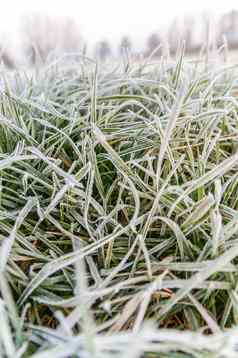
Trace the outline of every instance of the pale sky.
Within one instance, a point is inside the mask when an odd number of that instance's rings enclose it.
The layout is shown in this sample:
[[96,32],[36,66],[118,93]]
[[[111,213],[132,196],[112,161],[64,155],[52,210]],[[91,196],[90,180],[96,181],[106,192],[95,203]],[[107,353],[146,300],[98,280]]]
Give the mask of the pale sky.
[[34,12],[49,13],[57,16],[68,15],[74,16],[78,21],[81,27],[81,31],[86,41],[92,44],[101,39],[106,38],[110,41],[116,41],[123,35],[127,34],[135,39],[142,38],[152,32],[167,24],[176,16],[186,13],[192,13],[197,14],[207,11],[211,11],[219,14],[232,9],[238,9],[238,0],[140,0],[1,0],[0,24],[0,28],[11,31],[13,37],[17,37],[17,26],[22,15]]

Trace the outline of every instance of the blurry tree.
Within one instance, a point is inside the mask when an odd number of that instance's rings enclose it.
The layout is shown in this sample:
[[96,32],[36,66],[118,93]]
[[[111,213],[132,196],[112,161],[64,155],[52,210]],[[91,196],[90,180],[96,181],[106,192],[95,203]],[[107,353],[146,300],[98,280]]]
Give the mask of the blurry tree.
[[180,37],[180,33],[181,31],[179,22],[178,18],[175,18],[170,25],[168,29],[168,33],[167,38],[169,47],[172,54],[174,54],[176,51],[178,47]]
[[161,49],[159,48],[162,42],[160,37],[157,33],[153,33],[148,37],[147,42],[147,47],[146,54],[147,56],[153,54],[154,57],[159,56],[161,53]]
[[189,53],[193,52],[194,48],[194,39],[195,25],[195,21],[193,17],[189,15],[188,15],[184,17],[183,22],[183,28],[182,37],[182,41],[185,41],[185,47],[187,52]]
[[37,14],[33,14],[29,16],[22,18],[22,29],[24,45],[24,52],[31,64],[36,64],[37,61],[45,62],[50,53],[54,51],[61,54],[72,52],[78,52],[80,49],[82,44],[82,40],[78,26],[74,19],[67,17],[58,18],[47,15]]
[[104,62],[111,54],[111,48],[109,42],[107,40],[103,40],[99,42],[96,47],[96,56],[98,56],[101,61]]
[[197,49],[195,49],[194,37],[195,29],[195,21],[193,17],[189,15],[186,16],[182,18],[175,18],[169,27],[168,32],[168,37],[169,47],[172,54],[174,54],[177,50],[179,45],[183,42],[185,42],[186,53],[190,53]]
[[58,45],[61,46],[61,51],[63,51],[67,53],[77,52],[82,50],[82,49],[85,45],[81,36],[79,26],[77,22],[71,17],[66,17],[62,19],[62,23],[59,27],[59,31],[58,36],[62,34],[63,38],[62,43]]
[[214,26],[214,23],[212,14],[208,12],[204,12],[203,14],[202,21],[202,31],[203,29],[201,36],[202,42],[202,46],[201,46],[203,50],[206,50],[207,55],[212,53],[211,52],[216,49],[217,39],[217,26]]
[[237,47],[238,45],[238,11],[234,10],[233,10],[228,13],[224,14],[221,18],[218,26],[219,30],[218,35],[218,43],[222,43],[222,38],[225,36],[228,43],[231,47]]
[[4,65],[5,67],[9,69],[13,69],[16,67],[17,63],[17,55],[13,45],[15,45],[11,42],[11,38],[10,38],[8,33],[4,32],[0,32],[0,63]]
[[9,69],[14,69],[15,67],[15,62],[12,56],[8,50],[3,47],[0,46],[0,62],[1,62]]
[[119,47],[119,52],[122,56],[124,52],[125,51],[126,51],[130,52],[132,48],[132,43],[129,37],[127,36],[123,36],[120,42]]

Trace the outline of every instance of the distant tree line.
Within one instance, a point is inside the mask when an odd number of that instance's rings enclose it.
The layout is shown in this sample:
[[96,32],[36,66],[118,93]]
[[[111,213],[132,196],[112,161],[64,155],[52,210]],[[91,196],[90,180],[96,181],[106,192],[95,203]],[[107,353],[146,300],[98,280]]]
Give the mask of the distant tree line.
[[[164,50],[169,51],[171,55],[174,55],[183,41],[185,44],[185,50],[186,54],[193,54],[197,53],[205,46],[209,46],[209,42],[211,42],[218,47],[224,44],[224,40],[230,49],[238,49],[238,11],[233,10],[220,17],[215,26],[214,24],[211,30],[210,17],[206,14],[199,18],[191,15],[177,18],[174,19],[167,29],[166,33],[154,32],[148,35],[146,41],[144,50],[140,51],[140,55],[156,57],[161,56]],[[137,55],[136,49],[134,47],[131,39],[127,36],[123,36],[119,44],[118,53],[122,55],[125,51],[135,56]],[[112,53],[112,49],[108,41],[104,39],[104,40],[97,44],[97,54],[99,58],[104,61],[106,58],[110,57]]]
[[[50,56],[70,53],[87,52],[87,47],[83,38],[82,38],[79,25],[73,17],[65,17],[59,18],[47,15],[35,14],[22,18],[20,33],[21,39],[21,55],[25,62],[29,66],[36,66],[45,63]],[[157,57],[161,55],[165,49],[171,54],[175,54],[182,41],[186,43],[186,53],[191,54],[196,53],[209,42],[211,35],[210,21],[208,16],[203,16],[202,21],[192,16],[186,16],[174,19],[174,20],[163,34],[158,31],[149,34],[145,43],[144,49],[139,51],[140,56],[148,56]],[[229,48],[234,49],[238,49],[238,11],[233,10],[220,17],[213,30],[212,39],[216,46],[221,46],[225,40]],[[115,54],[109,41],[104,39],[96,44],[94,53],[96,57],[103,62]],[[138,54],[130,37],[126,35],[121,38],[118,46],[117,55],[121,56],[128,55],[136,57]],[[16,66],[15,53],[12,54],[8,47],[0,41],[0,60],[8,69],[12,69]]]

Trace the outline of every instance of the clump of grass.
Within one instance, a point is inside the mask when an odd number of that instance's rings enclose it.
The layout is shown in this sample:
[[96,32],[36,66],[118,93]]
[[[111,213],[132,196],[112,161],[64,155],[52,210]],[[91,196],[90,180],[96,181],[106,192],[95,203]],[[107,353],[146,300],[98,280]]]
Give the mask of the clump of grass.
[[0,351],[2,356],[13,357],[168,357],[172,358],[205,357],[237,357],[238,298],[237,294],[238,220],[238,159],[237,66],[213,66],[206,62],[190,63],[181,56],[174,65],[162,60],[157,64],[128,66],[111,71],[101,68],[86,59],[57,62],[33,75],[20,73],[3,77],[0,113],[0,284],[1,300]]

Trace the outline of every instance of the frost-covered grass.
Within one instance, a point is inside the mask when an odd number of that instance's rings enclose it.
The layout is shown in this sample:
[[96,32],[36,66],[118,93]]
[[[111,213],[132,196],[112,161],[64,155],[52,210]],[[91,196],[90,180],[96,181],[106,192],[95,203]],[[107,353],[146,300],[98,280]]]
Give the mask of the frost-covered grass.
[[152,65],[127,65],[107,70],[90,63],[86,59],[56,62],[32,75],[21,73],[2,76],[0,128],[0,319],[0,357],[68,357],[135,358],[145,357],[168,358],[231,358],[238,356],[238,149],[238,67],[222,63],[218,66],[205,60],[195,64],[187,63],[181,54],[173,65],[164,60]]

